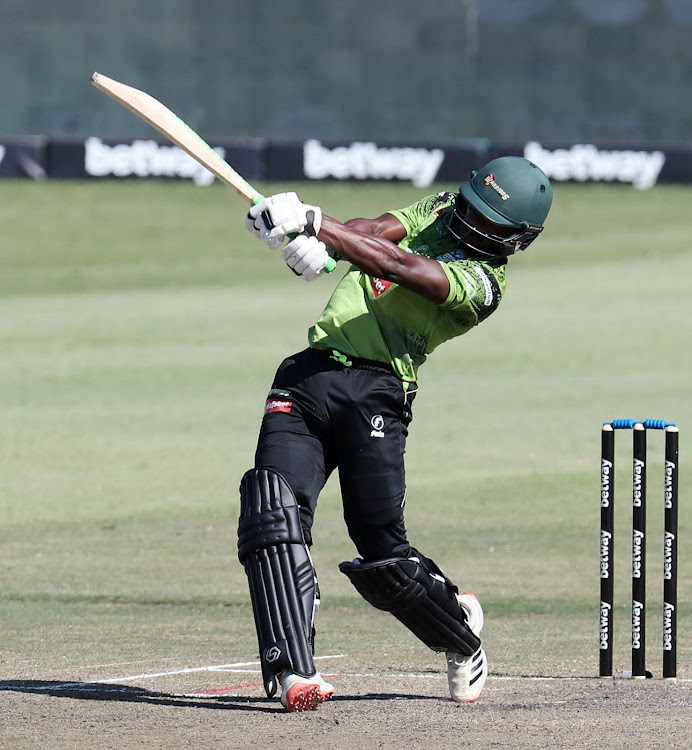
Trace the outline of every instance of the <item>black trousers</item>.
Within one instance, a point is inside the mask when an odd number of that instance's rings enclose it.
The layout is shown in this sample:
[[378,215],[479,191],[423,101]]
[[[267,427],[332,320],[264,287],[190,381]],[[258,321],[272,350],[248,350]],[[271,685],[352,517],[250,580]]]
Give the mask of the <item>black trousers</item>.
[[367,562],[394,557],[410,557],[413,552],[407,540],[404,518],[405,480],[404,455],[416,386],[412,383],[405,389],[404,384],[387,365],[352,358],[332,357],[331,352],[308,349],[287,358],[278,368],[266,404],[255,456],[255,467],[269,468],[281,474],[292,488],[299,505],[306,544],[312,543],[312,527],[319,494],[333,470],[338,470],[346,526],[360,556]]

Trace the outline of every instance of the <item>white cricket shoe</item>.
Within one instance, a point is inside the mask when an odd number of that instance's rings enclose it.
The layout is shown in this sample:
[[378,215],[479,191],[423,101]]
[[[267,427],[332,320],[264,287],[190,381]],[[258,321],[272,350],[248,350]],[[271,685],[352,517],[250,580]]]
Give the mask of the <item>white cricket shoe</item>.
[[[461,703],[473,702],[477,700],[483,690],[488,674],[488,666],[486,654],[481,646],[472,656],[466,656],[450,651],[446,652],[448,681],[451,698],[456,702]],[[484,616],[482,608],[476,596],[470,593],[457,594],[458,602],[466,615],[467,624],[472,633],[479,638],[484,622]]]
[[321,703],[329,699],[335,692],[334,687],[323,679],[319,673],[315,673],[312,677],[304,677],[285,670],[279,677],[282,691],[281,696],[281,703],[288,712],[314,710]]

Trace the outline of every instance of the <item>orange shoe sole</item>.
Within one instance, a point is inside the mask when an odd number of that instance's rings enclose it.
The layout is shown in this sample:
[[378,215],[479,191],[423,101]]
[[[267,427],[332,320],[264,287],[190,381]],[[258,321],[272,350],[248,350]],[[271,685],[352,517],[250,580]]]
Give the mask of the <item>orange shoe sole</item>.
[[327,700],[332,697],[334,690],[322,691],[318,683],[297,683],[288,690],[285,697],[285,701],[288,712],[295,712],[313,710],[317,708],[319,704]]

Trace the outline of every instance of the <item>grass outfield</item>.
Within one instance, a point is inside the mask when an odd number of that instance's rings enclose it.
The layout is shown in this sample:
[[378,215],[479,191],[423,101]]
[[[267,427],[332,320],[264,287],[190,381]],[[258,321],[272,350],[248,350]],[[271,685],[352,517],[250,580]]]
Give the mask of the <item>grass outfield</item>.
[[[265,393],[280,359],[305,345],[307,328],[323,308],[336,277],[305,285],[242,229],[243,203],[221,185],[205,189],[180,184],[0,182],[4,219],[0,261],[0,549],[0,604],[4,626],[0,657],[5,679],[86,680],[114,673],[255,659],[256,645],[244,574],[234,554],[239,478],[251,464]],[[692,511],[688,489],[692,456],[690,245],[689,188],[558,187],[546,234],[525,255],[510,261],[508,291],[499,312],[470,335],[441,347],[422,370],[407,458],[409,492],[406,512],[411,539],[464,588],[476,591],[487,609],[485,640],[495,675],[595,676],[597,661],[599,424],[614,417],[667,418],[681,425],[679,675],[692,678]],[[316,522],[314,551],[324,602],[318,625],[318,653],[346,653],[358,663],[437,670],[441,662],[391,618],[367,607],[336,566],[354,555],[341,516],[336,478],[323,492]],[[300,195],[338,218],[379,213],[415,201],[422,193],[409,186],[300,185]],[[649,669],[660,676],[662,437],[650,436]],[[629,439],[620,433],[616,668],[628,667]],[[259,185],[264,192],[286,187]]]

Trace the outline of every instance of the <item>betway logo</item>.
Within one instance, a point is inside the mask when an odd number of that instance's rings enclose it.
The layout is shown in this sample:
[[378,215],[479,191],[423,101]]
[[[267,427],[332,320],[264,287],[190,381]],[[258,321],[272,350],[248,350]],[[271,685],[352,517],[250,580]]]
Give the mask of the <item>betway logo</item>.
[[669,531],[665,531],[664,536],[664,580],[673,580],[674,565],[677,560],[674,560],[676,535]]
[[427,187],[434,181],[445,156],[443,149],[411,148],[407,147],[381,148],[374,143],[355,142],[347,146],[341,146],[331,149],[322,145],[319,141],[313,139],[304,143],[303,152],[303,164],[305,176],[310,179],[319,180],[331,177],[341,180],[358,179],[410,180],[415,187]]
[[612,463],[606,459],[602,459],[602,469],[601,492],[601,507],[606,508],[610,507],[611,472],[613,467]]
[[644,463],[641,459],[635,458],[633,464],[633,507],[642,507],[642,499],[644,490],[643,485],[643,481]]
[[[129,144],[108,145],[95,136],[85,140],[85,170],[90,176],[101,177],[111,175],[118,177],[175,177],[191,179],[198,185],[208,185],[214,182],[213,174],[178,147],[161,145],[152,140],[136,140]],[[225,150],[221,148],[214,148],[220,156],[225,157]]]
[[643,532],[634,528],[633,533],[632,560],[632,578],[641,578],[643,571],[643,560],[644,550],[643,546],[644,542],[644,536]]
[[674,504],[673,485],[673,479],[676,468],[676,463],[666,459],[665,466],[664,497],[664,507],[667,509],[672,509]]
[[600,578],[604,579],[608,579],[610,575],[611,548],[612,534],[602,528],[601,533],[600,560]]
[[609,639],[610,629],[611,605],[602,601],[600,603],[600,650],[609,650]]
[[663,612],[663,651],[672,651],[674,646],[673,633],[673,621],[675,610],[675,605],[664,601]]
[[644,604],[633,599],[632,604],[632,649],[638,649],[642,648],[641,635],[642,637],[642,628],[644,624]]
[[631,183],[635,187],[641,189],[651,188],[655,185],[665,161],[665,155],[662,151],[600,150],[592,144],[577,144],[568,149],[557,149],[552,151],[544,148],[539,143],[531,142],[525,145],[524,156],[542,169],[548,177],[560,181],[574,180],[579,182],[594,181]]

